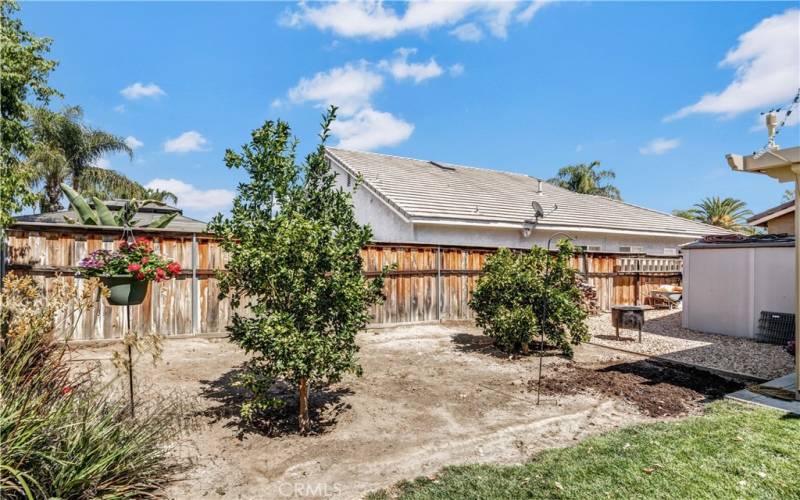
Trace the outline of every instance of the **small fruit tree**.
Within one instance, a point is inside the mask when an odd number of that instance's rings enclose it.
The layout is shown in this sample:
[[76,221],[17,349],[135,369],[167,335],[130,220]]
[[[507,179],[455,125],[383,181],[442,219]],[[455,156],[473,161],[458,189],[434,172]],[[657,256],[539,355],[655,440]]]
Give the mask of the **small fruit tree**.
[[267,392],[275,381],[283,380],[297,385],[299,394],[299,425],[301,433],[309,431],[308,392],[310,382],[328,383],[338,381],[345,372],[360,374],[355,336],[369,321],[368,307],[382,296],[383,276],[369,281],[363,276],[360,250],[371,238],[370,227],[358,225],[353,212],[351,193],[336,185],[335,176],[324,154],[324,145],[337,108],[331,107],[322,124],[321,143],[300,165],[296,161],[296,142],[287,123],[269,121],[251,133],[251,141],[238,152],[226,150],[225,159],[228,168],[244,170],[250,178],[239,185],[230,217],[216,216],[208,228],[221,238],[221,245],[230,256],[225,271],[220,274],[221,295],[230,297],[233,306],[247,305],[248,315],[235,314],[229,329],[231,340],[254,355],[239,381],[253,396],[241,409],[244,420],[252,420],[264,411],[284,403]]
[[495,343],[502,349],[510,352],[520,350],[526,354],[543,330],[548,344],[558,347],[567,355],[572,356],[572,345],[576,345],[587,339],[586,313],[582,307],[582,294],[576,283],[576,272],[569,262],[575,250],[567,240],[559,244],[557,255],[551,257],[544,248],[536,247],[527,252],[513,252],[504,247],[488,258],[484,268],[484,273],[479,279],[469,305],[476,313],[476,323],[483,329],[485,334],[495,339]]

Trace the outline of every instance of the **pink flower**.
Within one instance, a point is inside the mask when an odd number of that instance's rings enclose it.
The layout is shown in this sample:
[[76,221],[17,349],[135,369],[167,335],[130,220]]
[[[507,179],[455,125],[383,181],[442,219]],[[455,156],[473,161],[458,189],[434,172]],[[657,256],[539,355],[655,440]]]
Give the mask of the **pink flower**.
[[141,270],[141,265],[133,263],[132,263],[128,265],[128,269],[127,267],[128,272],[135,273]]
[[66,386],[62,388],[61,393],[63,395],[68,395],[72,393],[73,391],[73,390],[70,386]]
[[144,273],[140,272],[138,272],[137,274],[136,272],[135,278],[138,280],[144,280],[145,278],[145,277]]
[[167,269],[171,275],[176,275],[180,274],[181,271],[181,267],[179,263],[172,261],[174,262],[170,262],[167,266]]

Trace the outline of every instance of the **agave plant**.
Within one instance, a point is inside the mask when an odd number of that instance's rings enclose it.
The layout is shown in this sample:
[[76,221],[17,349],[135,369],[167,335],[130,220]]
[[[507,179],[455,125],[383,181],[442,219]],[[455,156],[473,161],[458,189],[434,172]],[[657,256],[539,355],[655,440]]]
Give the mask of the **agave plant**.
[[[150,203],[161,205],[165,205],[162,201],[149,199],[145,200],[129,199],[118,213],[113,212],[98,198],[93,195],[94,210],[79,193],[67,185],[62,183],[61,188],[75,210],[78,220],[65,216],[65,220],[69,223],[79,223],[85,225],[94,225],[128,227],[134,227],[139,221],[134,219],[140,208]],[[165,228],[179,213],[173,212],[162,215],[151,222],[145,227],[152,228]]]

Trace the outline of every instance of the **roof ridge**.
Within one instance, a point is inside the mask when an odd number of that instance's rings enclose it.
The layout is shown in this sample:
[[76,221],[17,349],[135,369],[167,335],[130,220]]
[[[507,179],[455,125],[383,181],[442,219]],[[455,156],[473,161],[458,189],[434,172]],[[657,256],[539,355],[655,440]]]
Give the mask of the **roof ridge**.
[[690,219],[683,218],[670,213],[664,212],[625,201],[621,199],[616,199],[605,197],[601,195],[592,194],[576,193],[600,198],[611,201],[654,213],[689,222],[693,224],[718,230],[728,231],[734,234],[734,232],[721,227]]
[[342,151],[353,153],[375,155],[396,158],[404,160],[411,160],[426,163],[431,163],[433,162],[453,167],[474,170],[478,170],[524,177],[529,179],[540,180],[550,185],[550,183],[541,178],[532,176],[532,175],[491,168],[473,166],[437,160],[422,159],[385,153],[380,153],[374,152],[325,147],[326,149]]

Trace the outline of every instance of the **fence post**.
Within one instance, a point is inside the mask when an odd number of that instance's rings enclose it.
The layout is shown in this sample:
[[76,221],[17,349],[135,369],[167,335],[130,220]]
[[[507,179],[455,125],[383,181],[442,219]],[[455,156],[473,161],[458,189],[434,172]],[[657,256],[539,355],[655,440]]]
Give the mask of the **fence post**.
[[436,269],[437,273],[436,284],[436,290],[437,300],[436,305],[437,309],[437,313],[436,317],[437,321],[441,321],[441,306],[442,308],[441,291],[441,247],[437,246],[437,250]]
[[192,245],[191,260],[192,272],[191,291],[192,295],[191,300],[191,314],[192,312],[191,323],[192,333],[195,334],[199,333],[199,290],[197,273],[198,259],[198,243],[196,234],[192,233]]

